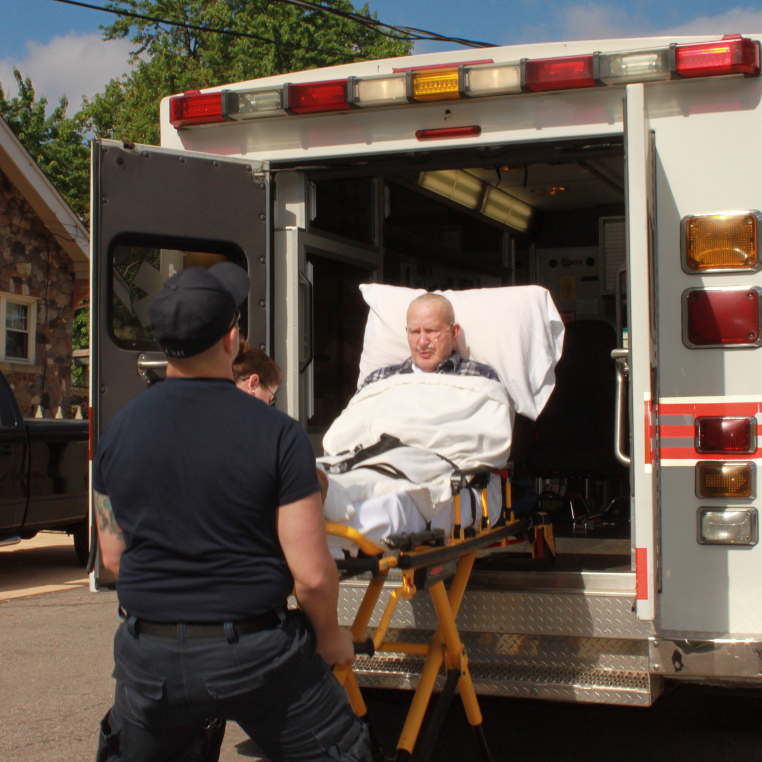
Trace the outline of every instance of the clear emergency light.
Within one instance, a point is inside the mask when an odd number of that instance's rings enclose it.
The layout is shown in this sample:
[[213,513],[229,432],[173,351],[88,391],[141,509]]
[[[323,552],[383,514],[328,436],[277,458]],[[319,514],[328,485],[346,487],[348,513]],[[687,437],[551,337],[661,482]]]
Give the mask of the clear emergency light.
[[702,507],[698,509],[697,534],[698,544],[711,545],[756,545],[758,541],[758,522],[756,509],[748,507],[730,507],[724,508]]
[[696,418],[696,428],[695,445],[696,451],[702,454],[721,453],[750,454],[755,453],[757,448],[756,437],[756,419],[748,417],[713,417],[704,416]]
[[754,498],[754,476],[755,466],[753,462],[701,461],[696,464],[696,495],[700,498]]
[[710,272],[733,272],[741,270],[758,270],[762,264],[759,255],[758,228],[762,215],[757,210],[716,214],[688,216],[681,221],[681,242],[683,271],[690,273]]
[[[458,63],[393,69],[391,74],[287,85],[235,95],[192,91],[170,99],[170,121],[176,128],[267,116],[284,116],[296,114],[312,114],[372,107],[387,107],[476,97],[514,95],[524,92],[542,92],[673,79],[728,75],[758,76],[760,72],[760,42],[729,34],[721,40],[687,44],[673,44],[663,48],[606,53],[596,52],[580,55],[496,63],[490,59]],[[473,133],[450,137],[475,137],[478,133]]]
[[737,347],[754,347],[762,345],[760,326],[760,298],[762,291],[759,287],[736,286],[738,287],[697,288],[687,289],[682,296],[682,317],[683,343],[690,348]]

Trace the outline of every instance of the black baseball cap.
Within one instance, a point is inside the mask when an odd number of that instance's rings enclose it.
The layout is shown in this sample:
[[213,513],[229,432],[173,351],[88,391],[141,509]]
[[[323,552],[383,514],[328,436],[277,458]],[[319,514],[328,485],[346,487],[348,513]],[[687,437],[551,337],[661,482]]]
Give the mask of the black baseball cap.
[[241,304],[246,300],[250,287],[250,278],[243,268],[231,262],[221,262],[208,269],[200,267],[189,267],[167,279],[149,307],[149,318],[154,337],[165,353],[171,357],[185,358],[197,355],[214,345],[235,324]]

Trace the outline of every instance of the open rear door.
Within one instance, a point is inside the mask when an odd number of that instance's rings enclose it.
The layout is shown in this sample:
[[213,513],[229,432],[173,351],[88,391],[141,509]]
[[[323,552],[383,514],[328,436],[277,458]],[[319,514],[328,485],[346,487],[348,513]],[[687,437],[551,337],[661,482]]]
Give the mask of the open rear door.
[[639,619],[653,620],[656,614],[655,596],[658,590],[657,539],[658,524],[656,514],[658,504],[656,497],[657,481],[654,434],[655,367],[654,284],[653,227],[655,223],[654,186],[654,156],[653,137],[646,114],[644,86],[640,83],[626,86],[625,109],[625,141],[627,184],[627,255],[626,264],[628,276],[628,351],[623,359],[629,367],[630,457],[632,512],[632,543],[636,573],[636,611]]
[[169,276],[187,266],[209,267],[223,260],[233,261],[245,268],[251,277],[251,292],[242,310],[241,329],[251,343],[268,351],[270,342],[269,297],[269,194],[266,168],[260,161],[223,159],[217,156],[169,150],[105,140],[92,142],[92,216],[91,383],[93,448],[112,416],[131,399],[164,376],[165,361],[152,336],[147,314],[151,300]]

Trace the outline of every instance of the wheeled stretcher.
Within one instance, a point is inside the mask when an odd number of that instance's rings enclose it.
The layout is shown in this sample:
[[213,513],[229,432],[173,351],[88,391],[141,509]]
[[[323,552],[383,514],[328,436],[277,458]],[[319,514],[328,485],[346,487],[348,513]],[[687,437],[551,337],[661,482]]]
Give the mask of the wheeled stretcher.
[[[491,469],[470,469],[452,473],[453,511],[454,527],[449,537],[441,529],[389,536],[382,545],[372,542],[354,528],[329,521],[325,528],[329,535],[352,541],[359,548],[358,556],[336,561],[344,577],[370,572],[371,577],[351,628],[358,652],[373,656],[376,650],[425,656],[425,664],[397,745],[395,762],[414,759],[423,761],[431,759],[454,693],[458,688],[481,760],[492,760],[482,725],[482,716],[468,667],[468,658],[457,627],[456,619],[478,551],[495,546],[506,546],[521,536],[530,539],[534,557],[554,552],[552,529],[544,514],[537,513],[518,519],[511,510],[510,481],[506,471],[503,475],[505,502],[498,520],[493,523],[488,516],[487,489]],[[387,640],[387,633],[397,604],[425,591],[430,595],[439,626],[428,644]],[[352,667],[336,667],[335,674],[347,691],[354,711],[367,720],[367,709]],[[476,528],[465,529],[461,520],[461,490],[466,487],[478,489],[481,506],[481,516]],[[372,638],[367,637],[369,624],[392,569],[401,570],[401,581],[392,591]],[[435,708],[431,714],[424,735],[419,738],[436,681],[444,664],[446,679]],[[375,740],[374,756],[378,760],[387,759]]]

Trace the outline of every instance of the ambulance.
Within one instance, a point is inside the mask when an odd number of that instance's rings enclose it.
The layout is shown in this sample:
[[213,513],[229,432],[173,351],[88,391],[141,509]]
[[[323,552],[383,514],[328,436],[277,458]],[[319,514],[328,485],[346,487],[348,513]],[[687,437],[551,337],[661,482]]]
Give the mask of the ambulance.
[[[305,424],[319,454],[322,435],[356,390],[367,308],[358,285],[374,283],[432,290],[538,285],[548,289],[565,323],[564,354],[556,370],[556,388],[539,420],[517,419],[511,461],[514,507],[545,510],[554,522],[558,554],[553,565],[526,558],[526,547],[480,559],[458,619],[478,693],[650,706],[668,679],[758,685],[762,676],[762,548],[758,543],[758,431],[762,405],[762,282],[759,231],[762,216],[760,35],[720,35],[543,43],[419,55],[305,71],[179,94],[161,102],[161,147],[98,140],[93,143],[91,402],[94,444],[113,414],[132,397],[163,378],[165,363],[148,326],[147,307],[164,280],[180,268],[231,260],[247,268],[253,287],[241,320],[250,342],[268,351],[285,371],[276,406]],[[361,685],[395,688],[415,686],[422,663],[414,654],[384,652],[355,663]],[[430,640],[433,612],[415,597],[399,606],[391,627],[406,639]],[[342,582],[340,616],[349,625],[368,580]],[[103,570],[95,570],[93,588],[107,584]]]

